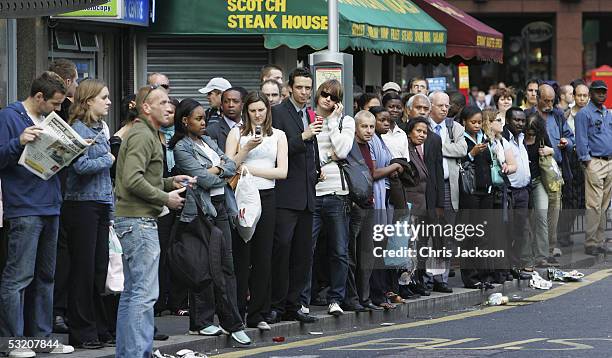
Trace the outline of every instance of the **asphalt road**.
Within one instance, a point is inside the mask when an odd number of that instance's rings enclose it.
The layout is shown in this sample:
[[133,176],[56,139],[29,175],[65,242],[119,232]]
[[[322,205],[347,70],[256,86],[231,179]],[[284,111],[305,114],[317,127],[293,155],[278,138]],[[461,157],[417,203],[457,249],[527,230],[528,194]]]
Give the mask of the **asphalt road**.
[[608,268],[593,272],[583,283],[573,283],[559,286],[549,291],[537,291],[535,296],[528,297],[521,302],[512,302],[507,306],[498,306],[452,313],[444,316],[389,326],[336,334],[332,336],[311,336],[285,343],[231,352],[221,356],[288,357],[313,358],[318,357],[489,357],[535,357],[540,358],[555,357],[612,357],[612,269]]

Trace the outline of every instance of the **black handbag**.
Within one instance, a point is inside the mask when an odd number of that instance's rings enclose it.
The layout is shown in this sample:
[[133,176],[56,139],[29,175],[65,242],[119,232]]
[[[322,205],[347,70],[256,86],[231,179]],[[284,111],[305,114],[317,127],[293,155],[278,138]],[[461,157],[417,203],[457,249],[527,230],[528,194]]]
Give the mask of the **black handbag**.
[[337,161],[336,162],[340,170],[341,181],[343,190],[347,190],[348,185],[349,199],[361,208],[367,208],[371,206],[370,202],[370,198],[373,194],[373,179],[356,141],[353,141],[353,145],[350,152],[345,159]]
[[462,193],[470,195],[474,194],[476,190],[476,185],[475,164],[471,162],[467,161],[463,163],[459,163],[459,179],[460,189]]
[[[223,233],[204,212],[197,197],[192,189],[188,188],[187,195],[193,195],[197,208],[197,216],[185,228],[180,237],[175,237],[168,249],[167,256],[168,264],[176,279],[189,288],[197,288],[207,281],[212,281],[215,286],[225,292],[225,281],[222,269],[223,246],[224,244]],[[173,231],[175,235],[176,225]]]

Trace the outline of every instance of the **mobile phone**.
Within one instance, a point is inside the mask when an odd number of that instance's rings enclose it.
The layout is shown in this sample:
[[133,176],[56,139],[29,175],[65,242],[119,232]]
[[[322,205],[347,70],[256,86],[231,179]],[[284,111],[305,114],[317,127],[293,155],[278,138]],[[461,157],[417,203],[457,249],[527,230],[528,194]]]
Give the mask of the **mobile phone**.
[[323,122],[324,118],[322,116],[316,115],[315,120],[315,122],[313,123],[317,124],[321,124]]
[[262,128],[261,125],[256,125],[255,130],[255,136],[257,137],[261,136],[262,132]]

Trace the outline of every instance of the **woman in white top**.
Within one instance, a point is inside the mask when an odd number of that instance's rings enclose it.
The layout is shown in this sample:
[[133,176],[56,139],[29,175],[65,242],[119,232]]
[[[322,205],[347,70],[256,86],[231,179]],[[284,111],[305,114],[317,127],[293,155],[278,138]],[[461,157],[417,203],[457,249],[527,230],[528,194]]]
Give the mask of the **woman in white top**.
[[[328,253],[330,272],[330,288],[327,293],[328,313],[334,315],[339,315],[343,313],[341,307],[346,291],[345,287],[348,274],[349,214],[351,204],[348,198],[349,189],[346,179],[341,177],[338,161],[347,157],[353,146],[355,127],[355,123],[352,117],[342,115],[343,107],[341,102],[343,95],[343,88],[338,80],[327,80],[320,85],[315,95],[316,111],[314,121],[322,123],[322,130],[317,136],[317,140],[322,177],[326,179],[316,184],[316,207],[313,216],[313,240],[312,253],[314,253],[318,236],[321,232],[325,232],[328,242]],[[310,287],[312,269],[308,273],[307,285],[302,293],[302,300],[307,307],[310,302]]]
[[267,98],[262,92],[250,92],[245,99],[243,109],[243,128],[234,127],[228,135],[226,145],[226,155],[237,163],[239,174],[245,166],[253,176],[255,185],[258,189],[261,201],[262,212],[251,240],[246,243],[239,237],[234,239],[233,246],[234,262],[237,281],[238,307],[243,316],[247,307],[247,296],[250,292],[246,322],[248,327],[256,327],[262,330],[271,330],[263,317],[270,311],[270,287],[272,252],[276,213],[275,180],[286,178],[288,169],[288,146],[285,133],[272,127],[271,107]]

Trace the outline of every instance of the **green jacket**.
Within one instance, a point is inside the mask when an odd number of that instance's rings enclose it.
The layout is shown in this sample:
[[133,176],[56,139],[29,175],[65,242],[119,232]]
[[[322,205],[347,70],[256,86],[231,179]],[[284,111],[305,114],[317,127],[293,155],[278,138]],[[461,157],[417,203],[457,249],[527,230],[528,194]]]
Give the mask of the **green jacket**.
[[139,217],[156,218],[161,212],[163,207],[168,201],[168,191],[173,190],[173,178],[162,179],[163,171],[163,152],[157,129],[145,119],[139,118],[129,131],[127,136],[122,142],[117,159],[115,189],[116,201],[115,205],[117,217]]

